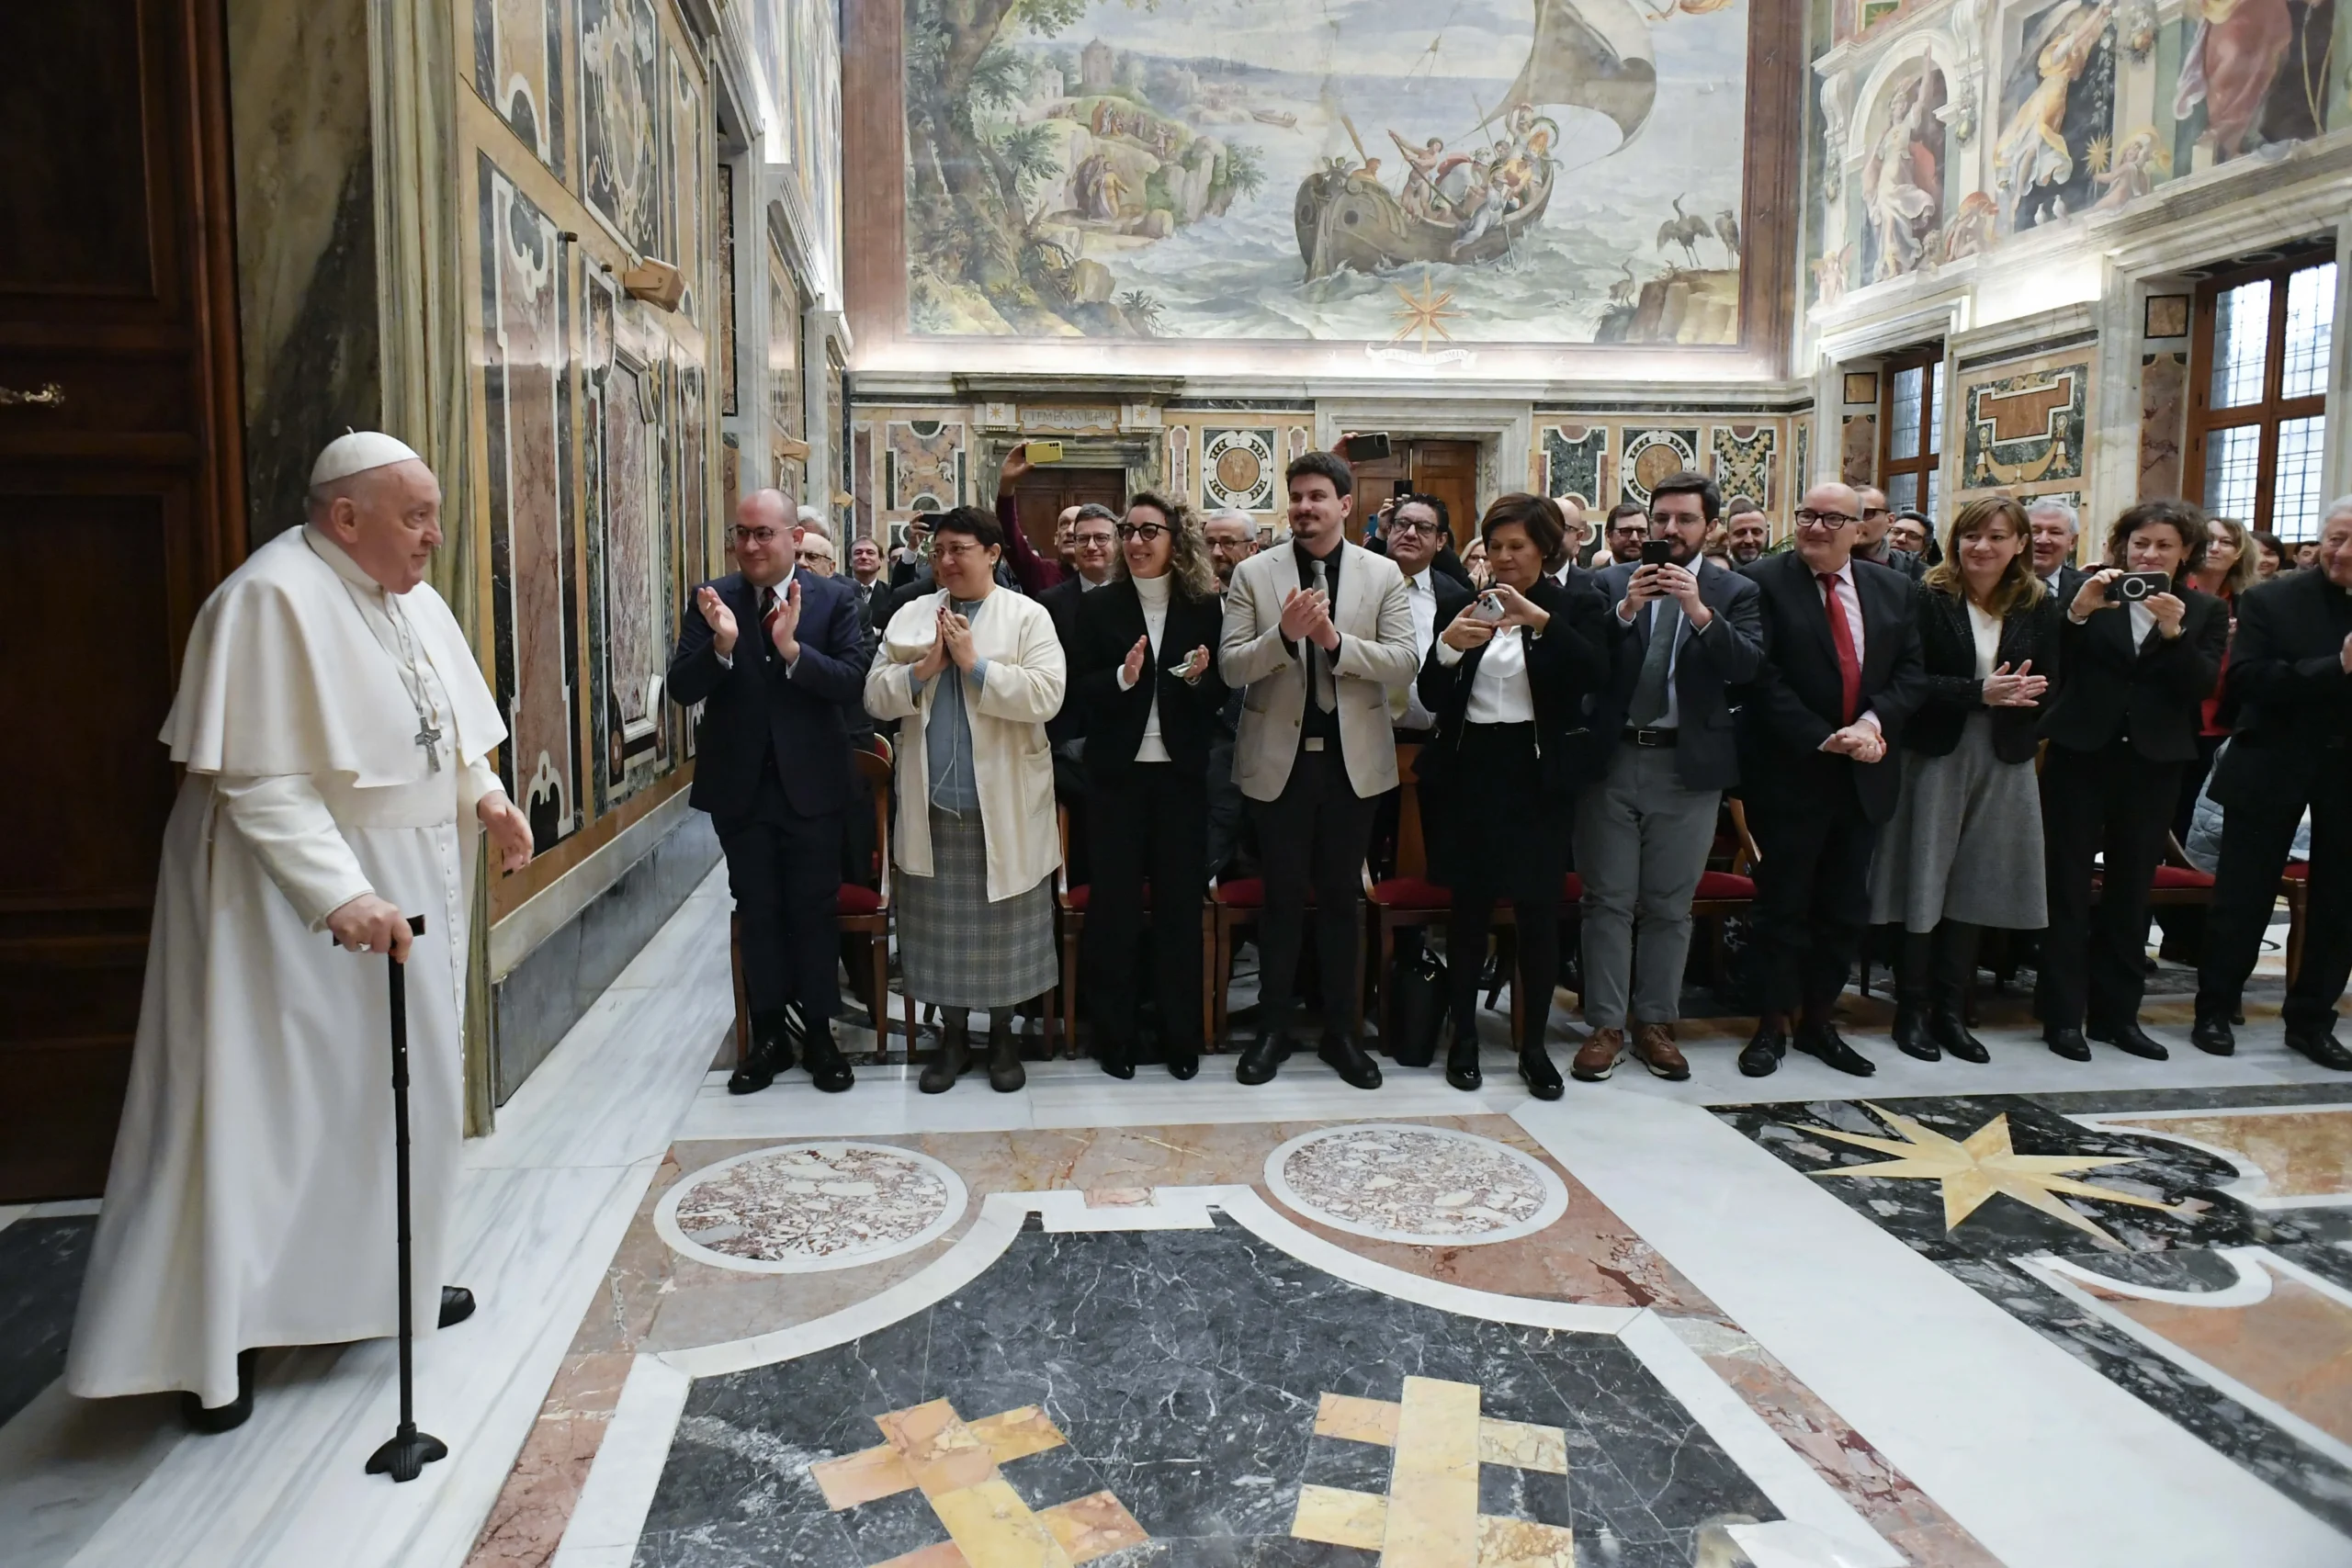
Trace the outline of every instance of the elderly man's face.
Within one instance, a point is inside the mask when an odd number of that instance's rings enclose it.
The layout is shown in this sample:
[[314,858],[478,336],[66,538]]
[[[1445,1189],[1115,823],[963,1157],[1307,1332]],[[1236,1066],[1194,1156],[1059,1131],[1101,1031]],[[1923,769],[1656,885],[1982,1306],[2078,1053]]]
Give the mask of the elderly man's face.
[[802,540],[797,553],[797,563],[818,577],[831,577],[835,574],[836,565],[832,546],[824,537],[804,528]]
[[1770,545],[1770,524],[1764,513],[1748,512],[1737,514],[1728,520],[1726,543],[1729,557],[1736,565],[1745,566],[1761,558]]
[[1417,576],[1429,566],[1442,546],[1443,531],[1433,509],[1422,502],[1400,504],[1392,515],[1388,526],[1387,545],[1391,558],[1408,577]]
[[870,583],[878,576],[881,565],[880,552],[875,542],[869,538],[860,538],[852,544],[850,555],[852,571],[860,583]]
[[2316,541],[2314,556],[2316,565],[2333,585],[2352,591],[2352,509],[2335,512],[2324,523],[2320,538]]
[[756,494],[745,498],[739,505],[732,536],[738,566],[747,581],[758,587],[773,586],[788,576],[793,567],[803,531],[781,507]]
[[1089,581],[1100,583],[1107,579],[1116,547],[1115,523],[1108,517],[1091,515],[1076,521],[1072,552],[1079,570]]
[[1808,491],[1796,515],[1796,549],[1815,572],[1837,572],[1846,566],[1858,540],[1861,502],[1855,490],[1839,483],[1826,483]]
[[442,491],[433,472],[421,461],[410,460],[364,471],[339,484],[320,522],[322,528],[376,581],[391,593],[405,594],[424,580],[432,551],[443,541],[438,517]]
[[1234,571],[1241,562],[1257,553],[1259,547],[1255,528],[1250,524],[1229,516],[1211,519],[1204,527],[1212,564],[1221,587],[1229,585]]
[[2035,511],[2029,514],[2035,574],[2046,578],[2072,558],[2077,532],[2063,513],[2051,511]]

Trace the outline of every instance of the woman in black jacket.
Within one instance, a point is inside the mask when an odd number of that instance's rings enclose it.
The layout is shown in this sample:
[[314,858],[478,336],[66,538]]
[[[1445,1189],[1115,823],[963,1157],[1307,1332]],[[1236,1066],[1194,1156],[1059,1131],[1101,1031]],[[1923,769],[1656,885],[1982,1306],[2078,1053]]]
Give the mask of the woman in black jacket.
[[1924,1061],[1946,1053],[1975,1064],[1989,1059],[1984,1047],[1966,1028],[1961,1002],[1984,927],[2039,931],[2047,921],[2042,829],[2035,768],[2040,703],[2059,678],[2064,614],[2033,571],[2030,521],[2017,501],[1994,496],[1970,503],[1951,524],[1942,555],[1914,600],[1930,695],[1902,730],[1904,776],[1896,811],[1881,835],[1872,872],[1872,922],[1904,926],[1894,1039],[1900,1050]]
[[1493,583],[1442,630],[1419,674],[1419,692],[1437,726],[1417,765],[1434,880],[1451,890],[1448,945],[1453,1033],[1445,1067],[1448,1083],[1465,1091],[1481,1086],[1475,1006],[1493,908],[1498,898],[1512,899],[1518,929],[1519,1071],[1537,1099],[1558,1099],[1564,1085],[1544,1045],[1557,967],[1557,930],[1575,795],[1591,779],[1597,752],[1586,725],[1587,701],[1608,679],[1610,637],[1608,606],[1589,586],[1561,587],[1545,570],[1565,556],[1565,532],[1556,508],[1543,498],[1520,493],[1498,499],[1480,524]]
[[1207,878],[1207,770],[1214,717],[1227,694],[1215,665],[1223,613],[1202,526],[1182,505],[1145,491],[1135,496],[1117,529],[1121,546],[1113,581],[1080,598],[1069,650],[1069,702],[1085,715],[1084,761],[1091,882],[1081,956],[1099,1064],[1110,1077],[1133,1078],[1136,1060],[1136,972],[1148,877],[1161,916],[1152,942],[1159,1022],[1168,1071],[1181,1080],[1195,1075],[1204,1032],[1200,985],[1203,960],[1198,910]]

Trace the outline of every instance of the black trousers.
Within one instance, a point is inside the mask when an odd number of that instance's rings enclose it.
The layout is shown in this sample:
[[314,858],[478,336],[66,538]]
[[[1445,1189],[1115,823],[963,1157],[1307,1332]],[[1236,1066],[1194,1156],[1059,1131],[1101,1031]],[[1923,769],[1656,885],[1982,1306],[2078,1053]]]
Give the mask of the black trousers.
[[1808,768],[1801,775],[1805,789],[1784,787],[1800,782],[1794,777],[1747,796],[1749,818],[1761,857],[1757,872],[1758,896],[1751,943],[1762,1010],[1784,1013],[1802,1004],[1811,1022],[1826,1021],[1848,981],[1870,918],[1869,872],[1879,828],[1865,815],[1851,775],[1852,762]]
[[2296,1033],[2328,1033],[2352,970],[2352,753],[2329,752],[2308,789],[2295,786],[2302,781],[2282,777],[2277,789],[2225,805],[2221,852],[2197,1004],[2199,1014],[2230,1016],[2255,965],[2306,799],[2312,817],[2309,903],[2301,967],[2281,1008],[2284,1023]]
[[1328,1036],[1349,1032],[1360,979],[1361,873],[1377,800],[1356,795],[1337,743],[1322,751],[1300,751],[1282,794],[1275,800],[1254,802],[1265,892],[1259,937],[1261,958],[1261,1012],[1264,1027],[1279,1035],[1291,1023],[1309,891],[1312,887]]
[[[2183,764],[2151,762],[2122,739],[2091,753],[2051,745],[2041,773],[2049,919],[2041,938],[2041,1018],[2046,1030],[2135,1021],[2144,993],[2149,889],[2171,824]],[[2094,856],[2103,857],[2097,905],[2092,902]]]
[[839,814],[803,816],[793,809],[778,780],[765,776],[754,810],[745,818],[716,821],[741,926],[741,946],[748,1008],[754,1017],[776,1013],[797,1001],[812,1030],[827,1027],[839,1004],[836,899],[841,884],[842,821]]
[[1147,879],[1153,897],[1152,980],[1163,1046],[1172,1056],[1196,1055],[1203,1044],[1201,902],[1207,877],[1207,787],[1204,777],[1173,762],[1133,764],[1108,781],[1100,775],[1089,783],[1088,813],[1091,841],[1091,877],[1081,956],[1090,1015],[1097,1030],[1098,1052],[1106,1044],[1131,1051],[1136,1040],[1136,975]]

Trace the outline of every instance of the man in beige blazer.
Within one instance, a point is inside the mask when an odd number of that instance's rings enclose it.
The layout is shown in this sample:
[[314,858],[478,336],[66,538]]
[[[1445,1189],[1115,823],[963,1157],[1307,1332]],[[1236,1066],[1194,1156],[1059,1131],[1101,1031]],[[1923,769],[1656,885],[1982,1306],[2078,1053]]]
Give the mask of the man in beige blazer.
[[1387,694],[1413,680],[1419,668],[1414,625],[1402,574],[1389,559],[1345,542],[1353,487],[1351,468],[1333,453],[1313,452],[1296,458],[1287,469],[1291,541],[1238,564],[1227,594],[1219,668],[1229,687],[1247,689],[1235,754],[1236,779],[1256,815],[1264,875],[1259,1033],[1238,1063],[1237,1079],[1247,1086],[1271,1081],[1286,1049],[1307,898],[1313,892],[1326,1010],[1319,1056],[1353,1088],[1378,1088],[1381,1072],[1348,1030],[1358,980],[1361,869],[1379,795],[1398,786]]

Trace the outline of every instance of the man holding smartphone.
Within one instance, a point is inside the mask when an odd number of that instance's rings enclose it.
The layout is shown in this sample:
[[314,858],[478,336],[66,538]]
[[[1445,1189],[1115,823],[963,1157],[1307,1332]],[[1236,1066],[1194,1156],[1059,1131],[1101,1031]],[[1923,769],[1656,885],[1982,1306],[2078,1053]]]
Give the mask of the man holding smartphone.
[[1728,689],[1751,680],[1762,657],[1759,598],[1757,583],[1702,557],[1702,546],[1721,510],[1720,491],[1705,475],[1683,470],[1656,485],[1641,558],[1600,571],[1597,581],[1614,610],[1617,635],[1610,680],[1596,706],[1594,731],[1612,740],[1601,779],[1577,801],[1575,861],[1583,881],[1583,994],[1589,1037],[1571,1066],[1572,1076],[1589,1082],[1607,1078],[1626,1047],[1656,1076],[1679,1081],[1690,1073],[1674,1038],[1681,977],[1691,933],[1690,908],[1713,840],[1722,792],[1739,782]]

